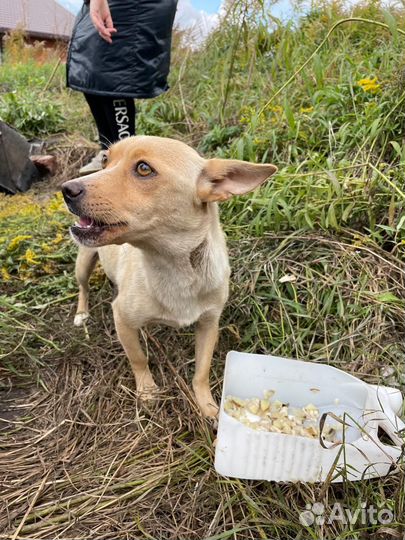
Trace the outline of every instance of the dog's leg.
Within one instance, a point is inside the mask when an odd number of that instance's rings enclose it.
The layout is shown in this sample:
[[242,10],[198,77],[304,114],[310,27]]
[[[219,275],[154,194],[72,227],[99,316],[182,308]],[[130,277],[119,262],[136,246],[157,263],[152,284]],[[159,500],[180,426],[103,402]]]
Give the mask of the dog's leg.
[[84,321],[89,317],[88,309],[89,287],[88,282],[91,274],[96,264],[98,257],[97,250],[80,246],[76,261],[75,273],[79,288],[78,306],[74,320],[74,326],[82,326]]
[[218,412],[218,408],[212,396],[209,384],[209,374],[213,353],[218,337],[218,325],[219,319],[217,315],[209,314],[204,314],[197,323],[195,341],[195,363],[196,361],[195,374],[192,383],[197,402],[203,414],[209,417],[215,417]]
[[120,315],[118,308],[113,304],[113,309],[115,325],[119,339],[125,351],[130,363],[136,382],[137,391],[141,394],[142,399],[152,399],[154,394],[158,388],[149,369],[148,361],[143,351],[139,340],[138,329],[132,327],[127,324]]

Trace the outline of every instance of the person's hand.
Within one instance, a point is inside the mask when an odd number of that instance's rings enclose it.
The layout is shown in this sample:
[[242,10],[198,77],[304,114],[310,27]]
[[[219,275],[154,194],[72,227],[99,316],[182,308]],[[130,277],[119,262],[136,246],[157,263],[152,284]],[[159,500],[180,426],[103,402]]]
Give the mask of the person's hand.
[[107,0],[90,0],[90,15],[91,19],[101,38],[111,44],[112,42],[112,34],[117,31],[114,27],[109,7]]

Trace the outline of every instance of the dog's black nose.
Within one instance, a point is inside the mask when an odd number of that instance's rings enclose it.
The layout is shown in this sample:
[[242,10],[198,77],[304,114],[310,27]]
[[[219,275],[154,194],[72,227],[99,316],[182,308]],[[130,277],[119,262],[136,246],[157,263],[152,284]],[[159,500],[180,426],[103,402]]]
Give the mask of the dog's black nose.
[[62,193],[66,202],[74,200],[77,201],[83,196],[85,192],[85,188],[82,182],[80,181],[71,181],[65,182],[62,186]]

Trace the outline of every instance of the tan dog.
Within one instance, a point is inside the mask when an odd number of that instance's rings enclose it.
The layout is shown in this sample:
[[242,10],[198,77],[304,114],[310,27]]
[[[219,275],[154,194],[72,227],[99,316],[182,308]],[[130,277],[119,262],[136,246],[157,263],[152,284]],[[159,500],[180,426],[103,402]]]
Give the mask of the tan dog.
[[138,329],[149,323],[161,323],[177,327],[189,325],[196,322],[195,351],[196,364],[193,387],[198,404],[205,415],[216,416],[217,407],[212,397],[209,384],[209,371],[218,333],[218,322],[228,295],[228,284],[230,272],[224,234],[219,223],[217,202],[251,191],[277,171],[277,167],[270,164],[259,165],[241,161],[216,159],[205,160],[193,149],[179,141],[157,137],[137,136],[119,142],[110,148],[105,169],[81,179],[74,179],[63,184],[62,191],[69,210],[80,217],[80,221],[71,227],[71,234],[80,247],[76,264],[76,275],[79,285],[79,301],[74,324],[79,325],[88,317],[88,281],[98,256],[107,275],[117,288],[117,294],[112,304],[117,334],[129,359],[136,380],[137,390],[147,398],[157,389],[138,338]]

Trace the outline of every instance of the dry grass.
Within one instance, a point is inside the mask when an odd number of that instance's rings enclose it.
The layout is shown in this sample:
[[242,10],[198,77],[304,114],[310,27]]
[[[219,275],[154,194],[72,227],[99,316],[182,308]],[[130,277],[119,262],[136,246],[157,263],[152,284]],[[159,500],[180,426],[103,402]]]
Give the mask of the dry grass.
[[[223,207],[233,269],[231,297],[222,319],[222,330],[212,376],[215,396],[219,398],[225,355],[229,349],[270,353],[333,364],[369,382],[390,384],[404,390],[405,328],[404,136],[403,47],[399,32],[405,14],[398,9],[389,14],[376,2],[362,3],[354,8],[344,3],[320,4],[297,28],[264,19],[257,3],[236,1],[234,10],[202,51],[188,52],[178,43],[174,43],[170,93],[157,100],[136,103],[138,133],[172,136],[191,142],[206,155],[273,161],[280,167],[276,180],[250,198],[236,200]],[[33,190],[34,195],[0,199],[0,267],[2,279],[0,297],[0,483],[0,538],[9,539],[207,539],[376,539],[403,538],[405,527],[405,475],[403,469],[396,475],[365,482],[314,485],[240,481],[218,477],[213,467],[215,428],[199,416],[189,388],[193,367],[193,330],[150,329],[145,335],[145,346],[162,393],[154,408],[139,403],[130,369],[115,335],[109,305],[110,287],[101,274],[94,276],[91,318],[86,332],[72,327],[77,292],[72,273],[75,249],[65,234],[70,220],[51,193],[62,181],[75,176],[82,160],[89,154],[87,143],[63,137],[52,142],[63,166],[55,178]],[[65,90],[62,68],[51,82],[52,65],[4,63],[0,76],[2,114],[27,134],[46,135],[61,131],[92,136],[89,115],[82,97]],[[355,513],[363,505],[392,509],[394,519],[390,524],[321,523],[305,528],[298,519],[307,504],[323,502],[327,514],[337,501]],[[309,58],[328,30],[353,9],[356,16],[389,23],[391,35],[384,28],[357,23],[341,25],[305,70],[292,77]],[[359,79],[378,78],[379,92],[368,92],[358,85]],[[266,102],[270,105],[259,118],[258,111]],[[295,281],[279,282],[288,273]]]
[[[215,430],[211,424],[199,416],[189,385],[193,370],[193,337],[191,329],[177,331],[153,328],[144,333],[145,343],[153,371],[162,390],[159,400],[151,407],[139,402],[129,367],[116,336],[109,307],[110,286],[99,272],[94,278],[91,319],[86,332],[72,326],[76,297],[71,274],[73,247],[66,240],[57,248],[63,254],[61,276],[38,276],[19,284],[17,276],[8,283],[9,296],[2,298],[1,328],[7,338],[0,375],[2,380],[1,483],[0,538],[57,538],[86,539],[141,538],[166,539],[231,538],[238,539],[281,538],[398,538],[404,528],[404,473],[373,481],[335,485],[294,485],[232,480],[217,476],[213,466]],[[222,332],[212,378],[215,396],[219,399],[225,354],[231,349],[271,353],[330,363],[345,369],[368,381],[402,386],[405,330],[404,293],[405,268],[399,259],[358,234],[335,237],[304,233],[229,240],[233,271],[232,295],[222,320]],[[393,508],[396,517],[389,527],[331,524],[303,528],[298,519],[306,504],[321,501],[329,509],[336,500],[355,510],[361,502]],[[279,278],[289,273],[297,280],[280,284]],[[54,279],[64,279],[57,289]],[[65,171],[52,185],[64,179]]]

